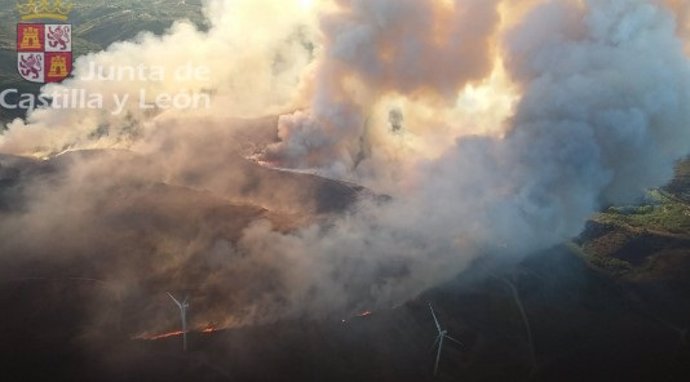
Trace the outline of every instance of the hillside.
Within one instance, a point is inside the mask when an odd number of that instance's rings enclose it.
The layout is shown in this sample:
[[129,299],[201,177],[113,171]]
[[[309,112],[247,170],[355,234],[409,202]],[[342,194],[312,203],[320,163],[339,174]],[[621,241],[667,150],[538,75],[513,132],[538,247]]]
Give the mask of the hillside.
[[[487,256],[450,283],[438,286],[406,304],[353,317],[318,319],[307,316],[280,321],[224,329],[223,312],[233,311],[233,282],[243,282],[241,274],[217,273],[219,258],[203,246],[211,238],[235,241],[239,232],[257,219],[269,219],[281,230],[291,230],[320,215],[341,211],[352,201],[352,187],[313,177],[264,169],[247,162],[245,170],[282,184],[296,182],[333,203],[331,209],[307,208],[300,219],[271,209],[271,200],[265,199],[266,207],[225,199],[211,192],[163,183],[117,183],[109,199],[100,201],[96,219],[80,233],[67,224],[49,236],[53,262],[36,255],[46,243],[36,236],[18,247],[4,244],[2,252],[13,251],[12,262],[5,258],[0,286],[0,308],[9,313],[0,326],[3,378],[9,381],[57,380],[246,381],[419,381],[432,380],[434,326],[426,303],[432,301],[444,326],[465,346],[448,345],[443,355],[439,380],[487,381],[524,380],[548,381],[651,380],[663,374],[666,382],[688,380],[690,355],[686,328],[690,327],[690,302],[683,298],[690,290],[687,274],[690,248],[684,221],[685,204],[678,197],[683,190],[652,192],[646,205],[612,208],[595,217],[584,234],[573,243],[509,263]],[[143,161],[131,152],[75,152],[45,162],[13,157],[0,157],[0,181],[5,219],[23,208],[24,184],[59,182],[65,168],[75,161],[117,157],[119,161]],[[181,354],[179,335],[161,335],[178,330],[177,314],[163,292],[183,289],[193,297],[191,353]],[[151,265],[157,256],[175,256],[175,266],[161,271]],[[122,288],[110,282],[124,277],[137,288]],[[107,221],[108,234],[93,234]],[[221,284],[203,282],[220,277]],[[89,240],[71,240],[82,235]]]

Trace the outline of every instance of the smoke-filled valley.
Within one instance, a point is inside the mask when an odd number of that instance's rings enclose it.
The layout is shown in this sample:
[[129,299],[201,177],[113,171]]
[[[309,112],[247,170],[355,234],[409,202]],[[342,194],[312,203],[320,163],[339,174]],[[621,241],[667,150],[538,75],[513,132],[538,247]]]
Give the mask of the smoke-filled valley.
[[[0,302],[5,314],[1,328],[7,380],[247,380],[649,380],[664,374],[669,381],[688,377],[690,205],[686,158],[690,152],[690,9],[684,1],[663,0],[293,0],[210,0],[203,5],[204,27],[181,19],[160,35],[148,33],[75,58],[73,77],[40,89],[51,95],[78,90],[105,95],[102,109],[38,108],[7,124],[0,137]],[[176,110],[117,103],[122,97],[176,92],[199,92],[213,99],[208,108]],[[88,79],[94,66],[105,71],[137,65],[172,73],[179,67],[204,67],[209,75],[193,79],[153,78]],[[435,328],[428,301],[461,344],[446,344],[436,378],[433,374]],[[180,352],[180,316],[167,294],[189,297],[189,352]]]

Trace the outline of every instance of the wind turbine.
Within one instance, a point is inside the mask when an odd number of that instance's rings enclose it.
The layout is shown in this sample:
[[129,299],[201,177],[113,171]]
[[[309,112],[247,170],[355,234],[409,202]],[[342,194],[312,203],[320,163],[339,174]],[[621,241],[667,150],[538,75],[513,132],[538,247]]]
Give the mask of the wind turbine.
[[173,300],[180,310],[182,327],[183,341],[183,351],[187,352],[187,325],[186,314],[189,307],[188,301],[189,297],[188,296],[181,302],[176,299],[169,291],[168,293],[169,297]]
[[436,339],[432,348],[438,344],[438,349],[435,362],[434,371],[434,376],[438,375],[438,369],[443,346],[444,340],[447,339],[460,345],[464,347],[464,344],[448,335],[448,331],[442,328],[436,316],[433,308],[430,302],[429,307],[435,323],[438,333]]

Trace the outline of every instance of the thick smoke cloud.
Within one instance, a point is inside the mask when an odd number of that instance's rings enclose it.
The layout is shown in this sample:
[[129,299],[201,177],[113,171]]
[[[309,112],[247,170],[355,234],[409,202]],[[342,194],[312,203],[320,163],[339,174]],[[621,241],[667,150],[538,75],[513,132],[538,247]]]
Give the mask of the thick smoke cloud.
[[413,98],[427,93],[452,103],[456,98],[458,90],[469,82],[482,80],[492,69],[490,39],[498,23],[497,1],[475,0],[459,0],[448,2],[429,0],[376,0],[372,1],[342,0],[336,2],[338,8],[321,19],[321,27],[325,37],[324,53],[315,76],[314,92],[309,110],[281,116],[278,129],[281,143],[271,148],[266,158],[297,168],[322,168],[341,177],[356,168],[364,149],[362,140],[368,139],[366,126],[372,105],[385,93],[398,93]]
[[[179,21],[162,37],[143,32],[136,40],[115,43],[105,51],[85,55],[75,60],[73,78],[58,85],[47,85],[43,90],[44,94],[66,94],[70,91],[82,91],[103,96],[103,109],[39,109],[29,115],[26,121],[17,120],[9,125],[9,130],[0,137],[0,148],[4,152],[36,156],[47,156],[71,149],[90,148],[129,148],[149,129],[156,118],[173,119],[194,116],[201,118],[212,116],[216,121],[226,117],[243,118],[257,118],[293,110],[298,99],[300,79],[313,54],[311,44],[315,32],[314,17],[301,8],[282,3],[270,0],[236,0],[232,1],[210,1],[205,8],[211,26],[209,32],[202,32],[186,21]],[[214,97],[208,110],[204,107],[179,110],[141,109],[140,92],[146,92],[145,103],[150,104],[161,94],[210,94]],[[187,67],[205,69],[208,78],[180,75]],[[119,112],[114,96],[129,99],[123,111]],[[93,79],[93,67],[98,78]]]
[[[154,117],[130,113],[138,132],[124,141],[117,129],[124,121],[107,119],[112,133],[95,139],[90,132],[104,122],[101,115],[74,115],[63,111],[41,110],[24,122],[15,122],[0,142],[3,152],[55,152],[65,148],[124,146],[137,153],[137,160],[123,160],[121,156],[86,158],[65,165],[68,173],[62,182],[29,185],[26,208],[1,224],[3,234],[25,233],[5,243],[3,254],[21,252],[30,234],[42,238],[30,244],[30,253],[40,253],[60,236],[80,238],[60,243],[63,252],[83,252],[95,242],[115,254],[108,263],[113,284],[134,295],[144,279],[163,288],[177,284],[196,291],[198,319],[231,325],[310,314],[322,316],[399,303],[461,272],[474,258],[488,252],[516,258],[560,243],[578,234],[591,214],[607,204],[632,201],[646,189],[669,181],[675,161],[690,153],[690,67],[673,13],[656,2],[640,0],[563,1],[506,3],[487,1],[340,1],[322,5],[320,24],[301,7],[286,15],[284,6],[265,0],[263,10],[249,2],[214,2],[209,7],[214,26],[208,35],[181,24],[167,36],[122,44],[78,61],[81,68],[91,60],[119,63],[146,58],[152,49],[178,51],[177,46],[199,47],[199,56],[214,62],[214,84],[196,84],[218,91],[217,109],[207,114],[163,113]],[[133,250],[116,245],[129,236],[121,208],[149,208],[167,233],[168,221],[186,215],[182,196],[171,196],[163,205],[144,199],[152,182],[211,194],[212,210],[225,203],[246,206],[231,213],[247,217],[230,230],[241,234],[223,236],[221,227],[231,216],[198,217],[173,235],[147,236],[145,249],[137,248],[138,262],[117,261]],[[323,209],[315,202],[325,181],[332,187],[352,187],[302,174],[279,172],[255,166],[243,158],[255,153],[279,167],[310,168],[362,182],[376,192],[384,190],[392,197],[372,197],[360,191],[359,201],[344,209]],[[232,59],[218,53],[244,44],[232,36],[259,16],[276,22],[245,55]],[[56,230],[65,220],[90,229],[66,235]],[[487,117],[494,105],[502,105],[500,122]],[[233,118],[265,115],[284,115],[255,122]],[[276,57],[290,64],[275,74]],[[78,77],[61,86],[83,86]],[[379,160],[380,152],[404,153]],[[114,192],[128,184],[124,200]],[[246,86],[233,84],[251,75]]]
[[[481,226],[471,237],[482,241],[507,244],[509,251],[519,253],[558,243],[577,234],[590,214],[606,204],[632,201],[648,187],[661,185],[671,179],[674,162],[688,153],[689,115],[687,108],[689,83],[688,64],[671,15],[647,2],[612,1],[592,2],[581,8],[577,3],[555,2],[539,7],[525,19],[521,26],[509,33],[505,45],[507,68],[524,92],[510,123],[510,131],[503,140],[481,138],[460,140],[456,148],[426,169],[431,176],[423,180],[423,195],[431,211],[442,211],[448,217],[461,216]],[[462,195],[459,202],[449,203],[438,195]],[[441,183],[430,179],[445,179]]]

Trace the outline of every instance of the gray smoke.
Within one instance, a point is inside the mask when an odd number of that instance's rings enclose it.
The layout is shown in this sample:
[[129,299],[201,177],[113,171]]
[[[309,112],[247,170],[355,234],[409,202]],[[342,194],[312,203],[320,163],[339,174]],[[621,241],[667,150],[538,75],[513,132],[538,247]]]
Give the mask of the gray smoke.
[[[589,216],[606,204],[632,201],[650,187],[661,186],[671,178],[674,162],[690,153],[690,67],[672,12],[651,0],[541,1],[511,29],[498,34],[498,1],[353,1],[339,0],[337,10],[322,17],[323,49],[309,68],[314,70],[303,90],[311,95],[307,108],[278,118],[279,143],[269,146],[265,157],[285,167],[316,168],[351,178],[361,176],[357,164],[371,106],[392,93],[411,98],[432,96],[441,104],[453,101],[463,86],[485,80],[500,62],[491,61],[494,49],[521,96],[502,136],[447,136],[454,143],[442,154],[368,163],[371,172],[361,179],[375,186],[372,177],[396,173],[397,187],[390,198],[365,198],[338,216],[289,208],[291,213],[309,215],[291,225],[252,209],[246,227],[238,237],[221,237],[216,225],[195,224],[176,239],[150,237],[138,263],[114,262],[112,276],[123,285],[146,272],[193,286],[199,294],[213,299],[199,315],[234,324],[277,319],[308,313],[323,315],[400,303],[462,271],[470,261],[487,252],[516,258],[560,243],[578,234]],[[154,120],[131,148],[143,155],[143,161],[128,162],[117,159],[82,160],[69,166],[69,181],[33,190],[25,213],[2,222],[2,233],[23,233],[2,245],[13,250],[27,244],[35,253],[55,242],[62,231],[79,238],[59,245],[77,249],[103,240],[114,225],[107,208],[113,188],[128,181],[139,196],[144,182],[163,182],[213,194],[225,200],[260,204],[273,212],[305,202],[319,195],[299,189],[306,177],[281,190],[282,178],[256,175],[256,168],[247,166],[232,139],[243,139],[239,121],[221,118],[173,116]],[[403,120],[396,114],[377,127],[386,131]],[[414,127],[415,115],[405,112],[405,130]],[[61,225],[63,221],[81,222],[88,230]],[[196,261],[201,254],[207,260],[202,267]],[[28,244],[32,232],[41,238]],[[174,198],[167,207],[182,203]]]
[[[354,258],[369,265],[358,269],[384,269],[395,263],[405,272],[387,278],[370,293],[387,301],[405,298],[460,271],[478,249],[519,256],[552,246],[578,235],[590,215],[606,204],[629,202],[642,195],[648,188],[663,185],[671,179],[675,162],[690,152],[690,68],[671,13],[648,1],[609,0],[584,2],[557,1],[538,6],[519,26],[507,33],[503,46],[506,66],[523,93],[509,124],[509,131],[504,138],[480,137],[461,137],[454,147],[437,160],[420,165],[409,190],[387,206],[354,215],[321,236],[298,242],[316,246],[299,248],[311,258],[344,251],[328,260]],[[321,281],[346,297],[352,290],[350,284],[331,279]],[[353,272],[365,285],[369,274]],[[344,269],[337,265],[328,274]]]
[[248,253],[274,253],[276,259],[292,253],[282,275],[295,306],[320,312],[324,307],[352,306],[358,301],[373,305],[398,303],[460,272],[475,256],[488,252],[518,257],[556,245],[577,235],[590,215],[606,204],[628,202],[642,195],[648,188],[663,185],[671,179],[674,163],[690,152],[690,93],[690,68],[671,13],[647,1],[608,0],[584,2],[554,1],[537,7],[515,29],[508,31],[503,45],[505,65],[523,93],[505,137],[465,137],[437,160],[420,163],[404,191],[391,202],[381,206],[361,205],[359,211],[336,221],[326,230],[314,227],[293,235],[273,234],[267,226],[255,226],[239,243]]
[[333,176],[344,176],[356,168],[361,136],[367,134],[365,127],[373,104],[385,94],[399,93],[411,98],[429,94],[446,102],[452,102],[456,99],[458,90],[468,83],[483,79],[491,71],[490,39],[498,24],[497,0],[456,0],[444,3],[436,0],[339,0],[337,10],[322,17],[321,24],[325,39],[324,53],[315,75],[314,91],[309,110],[281,116],[278,127],[281,143],[270,148],[265,158],[293,168],[320,168]]

